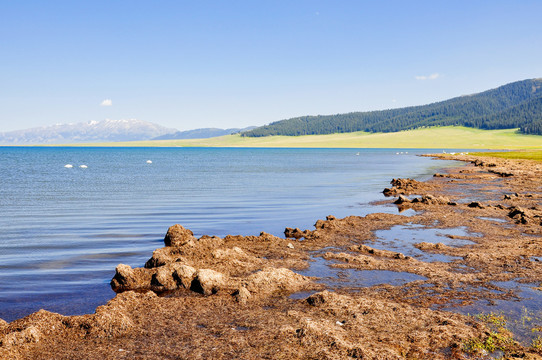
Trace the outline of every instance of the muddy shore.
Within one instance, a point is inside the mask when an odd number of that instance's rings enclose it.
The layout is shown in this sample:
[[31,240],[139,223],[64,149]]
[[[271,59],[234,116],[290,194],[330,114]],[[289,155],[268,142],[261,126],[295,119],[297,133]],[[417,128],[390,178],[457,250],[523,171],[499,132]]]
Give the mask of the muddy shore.
[[[179,225],[172,226],[165,235],[164,243],[140,269],[119,264],[111,285],[118,295],[91,315],[64,316],[42,310],[10,323],[0,321],[0,359],[303,359],[472,359],[477,358],[542,359],[542,341],[536,336],[542,327],[535,313],[522,321],[529,331],[514,334],[501,320],[499,304],[525,302],[518,288],[528,288],[532,296],[542,298],[542,163],[528,161],[442,154],[436,157],[465,161],[465,166],[450,169],[425,182],[395,178],[385,192],[389,199],[382,203],[396,206],[401,212],[395,215],[378,213],[337,219],[333,216],[317,221],[313,229],[286,229],[283,239],[264,233],[258,236],[194,237],[191,231]],[[461,310],[481,304],[494,312],[482,316],[470,316]]]

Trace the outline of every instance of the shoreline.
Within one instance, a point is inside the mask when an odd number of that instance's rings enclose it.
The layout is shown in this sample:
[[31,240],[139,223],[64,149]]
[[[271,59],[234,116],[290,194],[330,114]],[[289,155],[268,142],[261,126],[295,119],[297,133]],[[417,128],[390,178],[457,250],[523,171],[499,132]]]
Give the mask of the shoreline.
[[252,137],[242,137],[238,135],[228,135],[219,137],[199,139],[171,140],[158,140],[119,142],[56,144],[42,145],[49,147],[59,146],[76,147],[206,147],[257,148],[353,148],[357,149],[368,148],[421,149],[477,149],[481,150],[492,149],[538,149],[542,147],[540,135],[528,135],[518,134],[516,129],[484,130],[455,126],[447,126],[445,127],[433,127],[387,133],[368,133],[362,132],[329,134],[324,135],[280,136]]
[[[397,207],[417,211],[413,216],[374,214],[337,219],[332,216],[317,222],[314,230],[286,229],[288,237],[280,238],[263,233],[259,236],[193,237],[190,231],[179,226],[171,227],[165,239],[166,247],[157,249],[144,268],[119,267],[111,285],[122,293],[91,315],[65,316],[41,311],[7,324],[0,324],[0,356],[14,359],[45,358],[57,353],[69,358],[91,358],[99,353],[106,358],[206,357],[227,358],[281,357],[296,358],[383,358],[452,358],[479,344],[479,353],[487,351],[487,339],[507,341],[502,347],[509,353],[523,353],[535,360],[538,350],[515,342],[511,336],[492,336],[491,324],[457,313],[438,310],[452,304],[457,308],[482,301],[495,303],[513,300],[519,295],[498,285],[503,282],[540,285],[542,248],[539,203],[542,198],[537,180],[542,173],[542,165],[533,162],[480,158],[464,155],[437,155],[441,158],[468,162],[464,167],[450,169],[428,181],[396,180],[387,192],[391,197],[387,204],[397,200]],[[337,270],[339,274],[356,274],[367,271],[418,275],[417,280],[358,288],[339,278],[324,284],[304,275],[314,265]],[[395,231],[411,234],[415,242],[403,244],[405,250],[390,248]],[[391,237],[386,248],[378,238]],[[434,241],[420,241],[432,236]]]

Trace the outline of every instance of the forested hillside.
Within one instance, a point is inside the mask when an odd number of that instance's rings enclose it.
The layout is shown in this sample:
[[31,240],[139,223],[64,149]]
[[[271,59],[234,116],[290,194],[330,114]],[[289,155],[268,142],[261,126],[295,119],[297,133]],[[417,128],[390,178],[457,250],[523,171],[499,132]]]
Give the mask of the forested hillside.
[[512,83],[490,90],[481,93],[453,98],[448,100],[426,105],[379,111],[365,112],[357,112],[333,115],[306,116],[279,121],[242,133],[242,136],[255,137],[277,135],[294,136],[354,132],[358,131],[373,132],[393,132],[431,126],[447,126],[454,125],[472,127],[482,129],[498,129],[519,128],[522,133],[542,135],[542,79],[531,79]]

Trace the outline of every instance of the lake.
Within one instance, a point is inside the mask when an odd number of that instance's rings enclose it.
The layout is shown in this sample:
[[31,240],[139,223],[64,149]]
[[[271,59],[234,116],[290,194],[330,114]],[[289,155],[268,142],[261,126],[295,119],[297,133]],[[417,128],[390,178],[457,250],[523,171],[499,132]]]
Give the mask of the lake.
[[370,202],[383,199],[382,191],[394,177],[407,177],[424,180],[443,167],[452,166],[456,162],[436,161],[416,154],[435,152],[430,150],[364,149],[158,148],[0,147],[0,318],[10,321],[43,308],[66,315],[90,313],[115,295],[108,285],[118,263],[124,263],[136,267],[142,266],[156,248],[163,246],[163,238],[169,226],[178,223],[192,230],[196,236],[207,235],[224,236],[228,234],[258,235],[262,230],[282,237],[285,227],[313,228],[315,221],[331,214],[340,217],[377,212],[398,212],[394,206],[372,206]]

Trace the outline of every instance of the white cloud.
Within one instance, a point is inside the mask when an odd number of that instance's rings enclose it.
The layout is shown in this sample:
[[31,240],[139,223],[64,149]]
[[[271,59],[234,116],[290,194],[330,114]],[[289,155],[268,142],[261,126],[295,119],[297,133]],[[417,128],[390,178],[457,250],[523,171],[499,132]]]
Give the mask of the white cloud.
[[415,79],[418,80],[434,80],[440,77],[440,74],[436,73],[435,73],[428,76],[423,75],[419,76],[415,76]]
[[110,99],[106,99],[102,101],[100,105],[101,106],[112,106],[112,100]]

